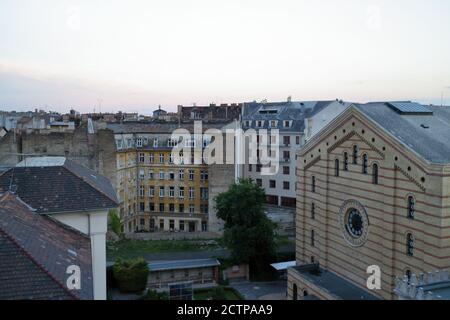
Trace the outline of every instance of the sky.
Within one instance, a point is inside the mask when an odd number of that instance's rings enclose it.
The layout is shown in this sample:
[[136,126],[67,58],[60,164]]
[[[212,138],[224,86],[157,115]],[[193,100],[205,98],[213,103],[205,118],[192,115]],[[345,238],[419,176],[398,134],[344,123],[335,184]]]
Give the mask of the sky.
[[168,111],[175,111],[177,105],[244,102],[256,100],[283,101],[289,96],[294,100],[325,100],[338,98],[354,102],[390,100],[412,100],[424,103],[450,103],[450,0],[271,0],[95,0],[77,1],[55,0],[0,0],[0,110],[31,110],[35,108],[64,112],[72,108],[82,112],[100,111],[109,112],[123,111],[149,113],[160,105]]

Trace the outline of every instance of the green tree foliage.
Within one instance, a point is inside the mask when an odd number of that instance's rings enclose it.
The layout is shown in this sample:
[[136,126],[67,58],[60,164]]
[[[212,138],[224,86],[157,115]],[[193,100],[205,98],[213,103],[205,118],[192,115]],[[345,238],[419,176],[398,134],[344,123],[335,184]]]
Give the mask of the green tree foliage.
[[113,231],[116,235],[120,236],[122,232],[120,218],[118,214],[116,209],[110,209],[108,213],[108,230]]
[[265,264],[271,261],[276,256],[275,229],[275,225],[267,216],[264,211],[265,193],[263,189],[248,179],[243,179],[229,187],[227,191],[218,195],[215,199],[216,203],[217,216],[225,221],[224,232],[224,242],[231,252],[232,260],[236,263],[248,263],[252,266],[256,266]]
[[140,300],[169,300],[169,296],[167,292],[158,292],[154,290],[149,289],[141,298]]
[[132,260],[125,260],[117,259],[113,267],[113,273],[118,287],[121,292],[142,292],[146,287],[149,271],[147,262],[142,258]]

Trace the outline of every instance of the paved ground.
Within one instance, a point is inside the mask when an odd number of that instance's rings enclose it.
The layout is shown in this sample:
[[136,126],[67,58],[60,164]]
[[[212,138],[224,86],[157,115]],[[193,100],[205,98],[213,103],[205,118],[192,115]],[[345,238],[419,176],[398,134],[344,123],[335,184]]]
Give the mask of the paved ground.
[[278,281],[270,282],[252,282],[246,281],[234,282],[230,283],[230,286],[237,290],[248,300],[285,300],[286,298],[287,281],[283,280]]

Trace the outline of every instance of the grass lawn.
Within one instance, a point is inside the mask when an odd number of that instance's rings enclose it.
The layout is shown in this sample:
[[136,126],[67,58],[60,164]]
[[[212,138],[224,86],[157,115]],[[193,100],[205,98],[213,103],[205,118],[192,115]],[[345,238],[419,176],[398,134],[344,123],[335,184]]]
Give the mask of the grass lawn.
[[[194,290],[194,300],[211,300],[212,298],[212,294],[214,289],[196,289],[198,290]],[[223,287],[225,294],[225,300],[244,300],[244,299],[239,292],[238,293],[235,289],[228,287]]]
[[191,240],[131,240],[127,239],[114,242],[107,242],[107,259],[112,260],[119,258],[130,259],[142,257],[145,254],[151,253],[168,252],[211,250],[221,248],[217,241],[213,240],[197,240],[199,239]]

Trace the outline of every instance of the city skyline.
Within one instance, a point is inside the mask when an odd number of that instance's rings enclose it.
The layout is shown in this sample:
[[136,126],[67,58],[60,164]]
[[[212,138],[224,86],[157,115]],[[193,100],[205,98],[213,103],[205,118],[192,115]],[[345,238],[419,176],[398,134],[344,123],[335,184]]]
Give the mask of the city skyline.
[[450,15],[450,4],[446,1],[349,1],[343,2],[324,1],[319,4],[306,1],[269,2],[265,1],[189,1],[136,1],[125,6],[118,1],[47,1],[38,3],[30,1],[2,1],[0,9],[0,109],[24,111],[40,108],[62,112],[73,108],[81,112],[110,112],[123,111],[149,114],[160,104],[166,111],[176,111],[176,105],[200,105],[267,100],[284,101],[289,95],[294,100],[333,100],[337,98],[357,102],[396,100],[412,100],[427,104],[450,104],[450,44],[443,40],[450,37],[450,30],[446,25]]

